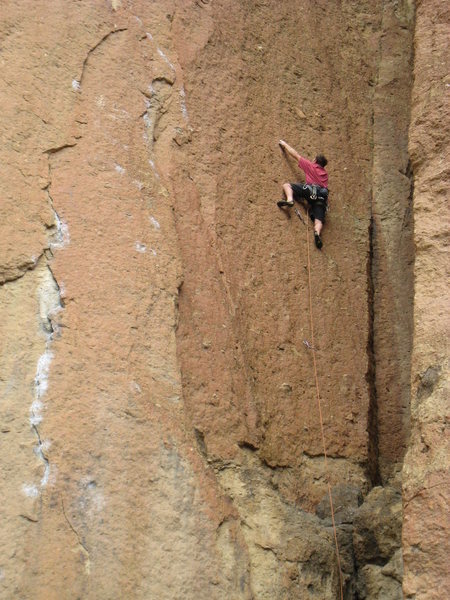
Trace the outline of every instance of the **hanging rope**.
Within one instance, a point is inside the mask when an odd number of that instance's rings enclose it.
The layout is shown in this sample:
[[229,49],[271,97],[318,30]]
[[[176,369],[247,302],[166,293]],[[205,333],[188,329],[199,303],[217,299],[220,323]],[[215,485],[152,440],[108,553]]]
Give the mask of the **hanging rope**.
[[343,600],[343,578],[337,533],[335,522],[334,509],[330,484],[329,479],[329,473],[325,440],[322,411],[319,384],[317,371],[316,350],[314,338],[314,328],[312,298],[310,250],[308,219],[309,221],[308,209],[306,212],[306,224],[299,210],[295,208],[296,215],[305,223],[306,229],[307,256],[309,300],[310,327],[311,337],[311,342],[304,341],[304,343],[312,352],[315,384],[316,390],[316,396],[318,408],[324,457],[324,463],[327,481],[331,515],[337,560],[339,572],[340,590],[340,598]]

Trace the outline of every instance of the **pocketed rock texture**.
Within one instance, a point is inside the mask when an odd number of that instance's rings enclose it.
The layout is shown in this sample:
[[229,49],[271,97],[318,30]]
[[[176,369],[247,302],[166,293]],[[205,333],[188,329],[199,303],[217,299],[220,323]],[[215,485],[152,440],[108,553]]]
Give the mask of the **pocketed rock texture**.
[[[0,454],[2,481],[0,564],[0,598],[27,600],[179,600],[269,600],[340,598],[340,579],[328,493],[332,493],[344,599],[401,599],[404,555],[404,590],[409,598],[444,597],[446,559],[444,414],[445,360],[445,240],[445,144],[443,60],[447,26],[443,2],[418,3],[416,29],[412,1],[281,2],[277,0],[71,0],[50,4],[42,0],[5,0],[0,21],[1,101],[0,298]],[[321,253],[311,245],[311,293],[327,462],[324,455],[313,373],[305,225],[292,213],[276,208],[283,181],[296,181],[302,176],[277,146],[281,136],[310,159],[320,150],[329,157],[330,205]],[[402,539],[401,478],[403,473],[405,520]]]

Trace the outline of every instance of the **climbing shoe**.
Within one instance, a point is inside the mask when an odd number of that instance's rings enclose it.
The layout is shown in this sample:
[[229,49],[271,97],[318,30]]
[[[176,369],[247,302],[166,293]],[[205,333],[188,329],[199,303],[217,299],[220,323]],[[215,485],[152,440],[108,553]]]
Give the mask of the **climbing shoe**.
[[320,235],[316,232],[315,231],[314,236],[315,244],[318,249],[321,249],[323,245]]
[[277,202],[278,207],[286,207],[284,206],[292,207],[294,204],[294,202],[289,202],[286,200],[282,200]]

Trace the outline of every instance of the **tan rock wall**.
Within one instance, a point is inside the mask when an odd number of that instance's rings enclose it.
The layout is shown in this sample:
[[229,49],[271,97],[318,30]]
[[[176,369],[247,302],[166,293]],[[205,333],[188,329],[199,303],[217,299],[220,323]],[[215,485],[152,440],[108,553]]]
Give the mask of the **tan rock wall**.
[[[371,169],[364,156],[369,154],[371,105],[364,101],[371,92],[369,80],[376,66],[379,16],[360,14],[358,5],[346,5],[344,14],[328,15],[323,6],[314,11],[281,3],[274,23],[268,18],[273,8],[270,3],[256,11],[245,5],[230,14],[228,4],[208,6],[216,27],[208,44],[199,50],[194,63],[183,64],[186,89],[191,100],[190,121],[195,133],[190,144],[179,147],[179,166],[194,183],[173,177],[176,188],[176,216],[185,275],[180,297],[179,359],[185,376],[195,371],[185,385],[186,401],[212,455],[229,453],[229,438],[261,447],[261,456],[273,466],[292,466],[322,454],[319,425],[313,397],[312,360],[303,343],[309,336],[305,230],[297,220],[273,209],[283,181],[301,176],[293,165],[287,164],[276,145],[281,133],[310,156],[321,148],[336,158],[329,164],[333,197],[324,253],[313,255],[313,291],[327,432],[330,454],[337,457],[351,457],[356,469],[367,461],[367,320],[367,272]],[[349,48],[355,41],[343,32],[346,21],[354,23],[354,39],[363,36],[368,48],[358,60],[359,89],[349,77],[354,64]],[[214,390],[202,392],[237,369],[245,373],[248,390],[239,381],[220,387],[233,396],[214,401]],[[246,409],[248,433],[238,430],[232,421],[250,392],[253,405]],[[218,332],[209,347],[195,340],[197,332],[215,327]],[[217,286],[221,291],[223,308],[210,303]],[[203,246],[191,243],[191,231],[201,231]],[[229,353],[227,371],[222,375],[220,354]],[[216,365],[212,385],[209,371],[203,365]],[[219,431],[211,428],[211,421],[220,417]],[[217,448],[223,435],[225,450]],[[355,193],[345,195],[354,185]],[[226,344],[225,337],[237,343]],[[298,117],[300,109],[307,118]]]
[[[369,504],[357,505],[373,484],[379,458],[387,480],[398,468],[405,444],[403,383],[394,388],[396,429],[390,430],[389,393],[379,407],[378,440],[370,440],[375,409],[372,342],[388,320],[386,308],[374,329],[371,300],[373,259],[370,234],[374,205],[381,220],[390,191],[382,190],[377,170],[389,165],[397,143],[400,157],[389,170],[405,169],[408,74],[396,81],[389,69],[408,69],[409,3],[347,1],[332,9],[329,3],[216,0],[90,0],[56,3],[20,1],[3,3],[0,30],[2,71],[1,164],[0,307],[1,339],[1,462],[4,497],[1,507],[0,598],[48,599],[161,598],[268,599],[337,597],[340,584],[325,497],[327,479],[315,400],[309,332],[305,229],[300,220],[276,209],[282,183],[300,176],[276,146],[282,136],[310,158],[322,150],[329,158],[331,205],[321,254],[312,248],[312,292],[326,440],[338,518],[338,533],[347,597],[399,593],[399,551],[394,543],[383,553],[384,567],[369,563],[380,559],[359,550],[356,575],[353,545],[363,548]],[[385,530],[384,514],[398,521],[398,494],[377,488],[370,497],[380,518],[371,526],[375,537]],[[393,366],[388,375],[407,371],[408,329],[389,355],[373,346]],[[378,307],[395,297],[399,315],[411,292],[397,285],[382,292]],[[391,250],[379,254],[380,271],[394,277]],[[392,133],[386,134],[387,113],[401,95]],[[407,208],[409,187],[402,175],[401,211]],[[403,230],[397,215],[383,232]],[[376,376],[383,379],[383,362]]]
[[418,2],[415,37],[415,61],[410,138],[410,150],[414,171],[414,217],[415,265],[414,340],[412,359],[411,437],[403,473],[404,516],[403,539],[405,566],[404,592],[406,598],[425,599],[445,597],[448,593],[450,578],[448,556],[449,522],[448,517],[449,496],[448,367],[448,335],[449,329],[448,306],[448,232],[449,162],[448,145],[449,125],[448,94],[449,78],[448,43],[449,25],[448,12],[443,4],[436,2]]
[[372,236],[373,258],[371,265],[371,276],[373,284],[373,325],[374,391],[376,402],[373,433],[377,435],[378,468],[381,482],[396,481],[395,485],[400,488],[402,461],[408,443],[410,406],[410,368],[413,327],[413,269],[414,261],[412,191],[413,183],[408,151],[408,131],[409,127],[412,77],[414,9],[411,2],[385,2],[383,8],[379,66],[373,105],[373,145]]
[[[30,16],[27,3],[9,7],[3,56],[6,63],[5,103],[11,111],[2,122],[10,143],[4,148],[6,164],[23,175],[23,198],[13,179],[6,179],[4,188],[22,215],[18,225],[10,219],[10,204],[4,204],[7,246],[2,263],[6,281],[27,273],[2,287],[2,323],[5,328],[2,362],[3,403],[2,464],[8,476],[2,508],[3,542],[1,579],[2,597],[39,598],[176,597],[196,598],[202,593],[248,597],[247,558],[241,535],[236,529],[234,514],[194,449],[192,436],[184,430],[182,390],[175,341],[177,291],[181,273],[172,214],[167,192],[154,165],[152,112],[160,99],[151,82],[175,82],[175,72],[166,55],[165,33],[160,24],[167,21],[164,4],[157,13],[141,6],[147,28],[132,9],[115,12],[105,2],[65,3],[48,18],[46,3],[33,3]],[[28,92],[25,110],[17,86]],[[156,28],[162,41],[151,37]]]

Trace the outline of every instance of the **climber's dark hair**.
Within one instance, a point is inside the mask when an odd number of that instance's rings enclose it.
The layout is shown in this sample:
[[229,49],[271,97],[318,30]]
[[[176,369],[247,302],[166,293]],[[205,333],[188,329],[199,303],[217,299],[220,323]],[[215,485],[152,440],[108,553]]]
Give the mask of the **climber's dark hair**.
[[324,167],[326,166],[328,162],[324,155],[320,155],[322,154],[316,156],[315,161],[318,164],[322,167]]

